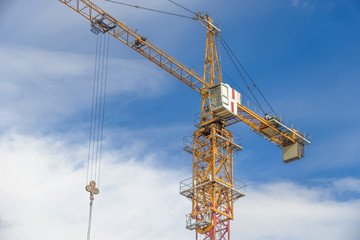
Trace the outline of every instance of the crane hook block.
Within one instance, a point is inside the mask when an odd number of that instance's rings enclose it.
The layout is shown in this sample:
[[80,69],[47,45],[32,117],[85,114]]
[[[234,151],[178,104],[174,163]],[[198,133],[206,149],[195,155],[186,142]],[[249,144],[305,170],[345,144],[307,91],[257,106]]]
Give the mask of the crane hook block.
[[95,194],[99,194],[99,190],[100,189],[96,188],[96,182],[94,181],[90,181],[89,185],[87,185],[85,189],[90,193],[90,198],[91,202],[94,200],[94,196]]

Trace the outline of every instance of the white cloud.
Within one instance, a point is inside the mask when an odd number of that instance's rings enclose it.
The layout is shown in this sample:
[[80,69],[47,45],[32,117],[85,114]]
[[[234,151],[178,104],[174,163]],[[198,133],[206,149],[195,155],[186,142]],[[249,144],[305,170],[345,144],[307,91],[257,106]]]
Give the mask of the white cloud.
[[358,213],[360,210],[360,200],[349,201],[343,202],[334,200],[332,195],[328,195],[335,190],[330,187],[325,188],[300,186],[293,183],[275,182],[267,184],[254,184],[248,193],[247,197],[239,201],[237,205],[237,220],[234,221],[232,236],[242,236],[246,239],[252,240],[263,239],[291,239],[295,240],[299,239],[332,239],[330,240],[345,239],[354,240],[359,239],[360,235],[358,228],[360,221],[360,217]]
[[[86,161],[87,145],[72,146],[49,138],[35,139],[31,137],[14,134],[2,135],[0,142],[0,150],[2,154],[2,166],[0,170],[0,187],[2,191],[2,200],[0,204],[0,218],[4,227],[0,230],[0,236],[1,240],[14,239],[29,239],[29,235],[38,239],[79,239],[86,234],[88,206],[88,194],[84,191],[86,169],[80,164]],[[178,195],[178,181],[184,176],[176,171],[160,169],[145,162],[139,162],[134,159],[122,159],[122,155],[108,154],[104,158],[103,172],[100,195],[96,196],[94,208],[93,235],[94,239],[111,239],[128,238],[138,236],[138,239],[152,239],[156,236],[161,236],[157,239],[169,239],[173,233],[162,229],[177,230],[178,239],[189,238],[190,233],[184,229],[184,216],[189,203]]]
[[[0,89],[1,115],[0,126],[8,124],[21,126],[56,121],[60,118],[68,116],[91,106],[91,98],[92,90],[94,57],[63,52],[49,51],[32,48],[18,47],[0,47]],[[164,93],[172,82],[165,80],[162,71],[142,60],[109,59],[108,89],[107,93],[109,97],[121,94],[131,94],[131,99],[155,97]]]
[[[0,186],[2,197],[0,204],[0,239],[5,240],[23,240],[35,237],[40,240],[44,239],[77,239],[84,238],[86,234],[88,206],[88,195],[84,190],[86,170],[83,164],[86,160],[87,143],[75,145],[48,137],[37,138],[11,133],[6,133],[0,137],[0,151],[2,155],[0,174]],[[159,166],[156,154],[144,149],[144,159],[130,158],[132,149],[120,151],[106,151],[104,155],[100,188],[101,193],[95,198],[92,233],[92,239],[133,239],[146,240],[151,239],[168,240],[193,239],[194,233],[184,229],[185,216],[190,210],[192,204],[178,194],[178,182],[190,174],[179,170],[165,169]],[[246,197],[238,201],[235,207],[236,213],[231,232],[232,238],[242,238],[250,240],[275,239],[305,239],[355,240],[359,238],[358,227],[360,223],[360,200],[342,201],[335,200],[328,192],[334,190],[334,186],[352,186],[360,180],[356,179],[340,179],[325,187],[307,187],[289,182],[255,183],[249,185]]]
[[360,193],[360,179],[357,179],[352,177],[348,177],[348,178],[339,179],[334,181],[333,184],[336,190],[341,193],[346,192],[351,192]]

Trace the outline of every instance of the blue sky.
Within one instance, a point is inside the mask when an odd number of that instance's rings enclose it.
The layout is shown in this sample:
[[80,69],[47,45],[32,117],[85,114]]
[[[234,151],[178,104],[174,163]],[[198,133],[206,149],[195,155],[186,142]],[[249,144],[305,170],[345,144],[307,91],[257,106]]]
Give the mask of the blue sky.
[[[235,219],[232,223],[232,238],[258,239],[360,239],[360,159],[358,155],[360,127],[355,122],[360,116],[360,85],[358,81],[360,57],[360,2],[355,0],[330,0],[326,1],[284,0],[205,1],[179,2],[195,11],[207,12],[220,24],[223,36],[276,110],[312,134],[312,144],[306,147],[305,159],[288,164],[281,163],[281,150],[254,133],[244,123],[233,126],[230,130],[243,137],[243,149],[235,159],[235,177],[248,183],[247,196],[236,203]],[[88,195],[84,190],[91,105],[92,79],[96,37],[90,31],[89,22],[58,1],[34,1],[14,0],[0,2],[0,114],[0,150],[1,154],[0,183],[3,199],[0,203],[0,239],[21,239],[36,235],[38,239],[58,238],[76,239],[85,238],[88,206]],[[190,203],[178,194],[178,182],[191,176],[192,157],[182,150],[182,138],[194,132],[194,115],[200,111],[200,95],[115,39],[110,40],[109,70],[101,192],[95,201],[93,239],[175,239],[194,239],[194,233],[184,229],[185,216],[191,209]],[[100,6],[186,65],[202,74],[206,30],[195,21],[128,8],[97,0]],[[139,1],[127,1],[145,7],[186,14],[183,10],[164,0]],[[222,48],[222,67],[241,88],[245,88]]]

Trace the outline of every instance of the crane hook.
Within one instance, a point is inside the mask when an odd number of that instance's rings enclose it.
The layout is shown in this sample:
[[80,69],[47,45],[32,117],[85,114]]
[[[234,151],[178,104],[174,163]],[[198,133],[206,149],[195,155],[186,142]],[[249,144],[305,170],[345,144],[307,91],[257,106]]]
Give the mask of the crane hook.
[[87,185],[85,189],[90,193],[90,202],[91,206],[94,200],[94,196],[95,194],[99,194],[99,190],[100,189],[96,188],[96,182],[92,180],[93,181],[90,181],[89,185]]

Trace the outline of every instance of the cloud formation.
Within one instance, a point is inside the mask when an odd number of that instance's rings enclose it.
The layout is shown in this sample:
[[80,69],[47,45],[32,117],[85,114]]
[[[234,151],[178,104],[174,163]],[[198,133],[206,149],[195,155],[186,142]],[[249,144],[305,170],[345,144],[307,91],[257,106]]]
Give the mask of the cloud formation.
[[[360,223],[360,216],[355,213],[360,211],[360,200],[339,201],[333,196],[340,193],[337,185],[322,187],[317,186],[307,187],[290,182],[285,182],[284,181],[271,183],[255,183],[248,193],[247,197],[239,201],[236,212],[239,219],[234,222],[232,235],[246,236],[246,239],[254,240],[261,239],[300,239],[329,239],[333,240],[342,239],[348,239],[355,240],[360,237],[360,232],[357,227]],[[335,183],[344,180],[340,179],[334,181]],[[332,182],[332,180],[327,179],[326,182]]]
[[[0,168],[0,187],[2,191],[2,200],[0,204],[0,217],[1,221],[0,238],[4,240],[24,240],[34,236],[38,239],[80,239],[85,237],[87,225],[88,195],[84,190],[86,170],[85,163],[87,148],[86,142],[75,145],[48,137],[37,138],[13,133],[6,133],[0,137],[0,150],[2,154],[2,168]],[[104,154],[100,187],[101,193],[95,199],[92,235],[93,239],[130,239],[148,240],[156,238],[161,240],[174,239],[192,239],[194,233],[184,229],[185,216],[191,209],[191,203],[178,194],[178,182],[191,174],[178,170],[172,170],[159,166],[157,157],[155,153],[144,154],[142,159],[128,158],[132,154],[124,149],[121,151],[108,151]],[[359,191],[353,184],[358,183],[359,179],[327,180],[331,185],[308,187],[289,182],[282,181],[270,183],[251,183],[248,188],[246,197],[237,201],[235,219],[232,223],[232,238],[242,237],[249,240],[272,239],[306,239],[357,240],[360,235],[358,228],[360,221],[360,200],[339,201],[330,193],[338,191]]]
[[[4,126],[8,124],[15,126],[27,126],[39,123],[43,124],[55,121],[90,107],[93,81],[93,73],[94,57],[92,56],[55,51],[51,51],[20,46],[12,47],[0,47],[0,71],[2,76],[0,80],[0,100],[2,104],[0,126]],[[131,95],[131,99],[155,97],[164,93],[172,82],[164,80],[161,69],[156,69],[144,60],[126,60],[118,58],[110,58],[109,63],[108,88],[107,93],[109,97],[125,94]]]

